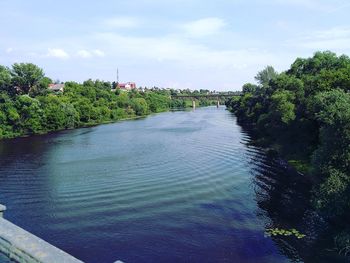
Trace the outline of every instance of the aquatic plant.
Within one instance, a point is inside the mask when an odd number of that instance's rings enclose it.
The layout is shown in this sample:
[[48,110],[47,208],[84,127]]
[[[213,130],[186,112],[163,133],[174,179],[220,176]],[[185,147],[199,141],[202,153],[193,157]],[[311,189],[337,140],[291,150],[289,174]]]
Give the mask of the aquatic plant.
[[271,229],[266,229],[265,234],[265,236],[294,236],[299,239],[303,238],[307,235],[305,235],[301,233],[297,230],[293,228],[294,229],[290,229],[274,228],[269,228]]

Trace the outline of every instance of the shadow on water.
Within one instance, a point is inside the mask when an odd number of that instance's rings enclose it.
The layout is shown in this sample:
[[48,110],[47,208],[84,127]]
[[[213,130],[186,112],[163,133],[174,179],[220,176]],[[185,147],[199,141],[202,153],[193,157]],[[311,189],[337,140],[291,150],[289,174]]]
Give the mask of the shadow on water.
[[[56,246],[87,262],[114,262],[119,259],[125,262],[238,262],[347,262],[342,258],[337,258],[335,252],[330,250],[334,246],[332,230],[313,210],[309,202],[311,194],[311,185],[306,178],[287,166],[285,162],[266,154],[264,150],[251,144],[252,138],[249,130],[235,125],[235,117],[224,110],[209,107],[194,111],[164,113],[140,120],[99,126],[0,142],[0,202],[8,206],[6,218]],[[307,236],[303,238],[274,236],[264,238],[264,228],[296,229]]]
[[[68,130],[58,131],[46,134],[38,135],[33,135],[25,137],[21,137],[10,139],[6,139],[0,140],[0,154],[2,157],[0,160],[4,160],[4,157],[13,155],[17,155],[16,156],[25,154],[30,153],[30,154],[35,153],[42,154],[45,150],[45,149],[50,147],[52,143],[58,143],[57,138],[64,135],[68,135],[72,137],[85,135],[92,132],[93,127],[89,127],[87,128],[83,128],[72,130]],[[0,164],[6,164],[4,162]]]
[[[262,149],[253,145],[250,139],[243,142],[249,148],[253,151],[259,152],[260,154],[252,155],[250,161],[255,168],[253,170],[253,186],[256,197],[256,201],[259,208],[258,215],[265,223],[265,229],[296,229],[301,233],[305,234],[304,238],[299,239],[294,236],[289,236],[277,235],[271,237],[279,249],[281,253],[288,257],[292,262],[349,262],[349,258],[340,255],[335,251],[334,238],[338,231],[332,227],[320,216],[316,212],[311,205],[312,185],[306,176],[298,172],[293,168],[289,166],[287,162],[275,156],[267,154],[261,154]],[[246,127],[242,130],[247,134],[249,138],[253,138],[250,129]]]

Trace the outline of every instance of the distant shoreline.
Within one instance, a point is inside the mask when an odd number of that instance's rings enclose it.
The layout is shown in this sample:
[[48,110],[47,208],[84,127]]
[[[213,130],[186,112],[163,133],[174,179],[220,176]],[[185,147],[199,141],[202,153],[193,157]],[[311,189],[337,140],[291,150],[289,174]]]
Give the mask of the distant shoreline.
[[[79,129],[84,128],[88,128],[106,124],[111,124],[120,122],[125,121],[141,119],[157,114],[162,113],[174,111],[184,111],[187,109],[191,109],[191,107],[185,107],[183,108],[170,108],[166,111],[152,112],[148,114],[140,116],[135,116],[119,119],[117,120],[105,121],[97,123],[84,124],[84,125],[72,128],[62,129],[40,133],[26,134],[9,138],[4,138],[0,139],[0,143],[1,141],[5,141],[12,140],[22,138],[27,138],[35,136],[47,135],[54,134],[60,132]],[[213,107],[215,106],[211,105],[209,106],[199,106],[195,108]]]

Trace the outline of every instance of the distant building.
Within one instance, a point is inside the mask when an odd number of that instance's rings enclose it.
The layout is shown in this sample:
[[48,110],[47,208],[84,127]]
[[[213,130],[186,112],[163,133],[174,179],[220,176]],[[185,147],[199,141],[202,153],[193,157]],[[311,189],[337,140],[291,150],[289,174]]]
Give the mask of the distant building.
[[125,90],[130,91],[128,90],[136,89],[136,83],[132,82],[129,82],[125,83],[119,83],[118,86],[121,90]]
[[48,89],[55,92],[63,92],[64,90],[64,86],[66,85],[62,84],[49,84]]

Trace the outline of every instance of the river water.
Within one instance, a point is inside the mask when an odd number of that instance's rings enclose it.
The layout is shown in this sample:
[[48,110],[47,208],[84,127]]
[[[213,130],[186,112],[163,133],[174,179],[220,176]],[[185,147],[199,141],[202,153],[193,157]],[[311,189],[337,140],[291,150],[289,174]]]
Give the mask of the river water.
[[[301,176],[287,168],[279,161],[267,156],[263,150],[250,144],[250,135],[238,125],[234,116],[224,108],[208,107],[189,111],[178,111],[158,114],[142,119],[61,132],[52,134],[4,141],[0,142],[0,202],[9,207],[5,215],[7,219],[86,262],[111,263],[120,260],[127,263],[140,262],[295,262],[303,261],[316,262],[312,247],[311,231],[315,231],[313,225],[304,226],[308,219],[308,205],[301,201],[310,190],[307,184],[302,182]],[[296,228],[308,236],[301,241],[293,237],[282,238],[276,237],[272,238],[264,235],[266,227]]]

